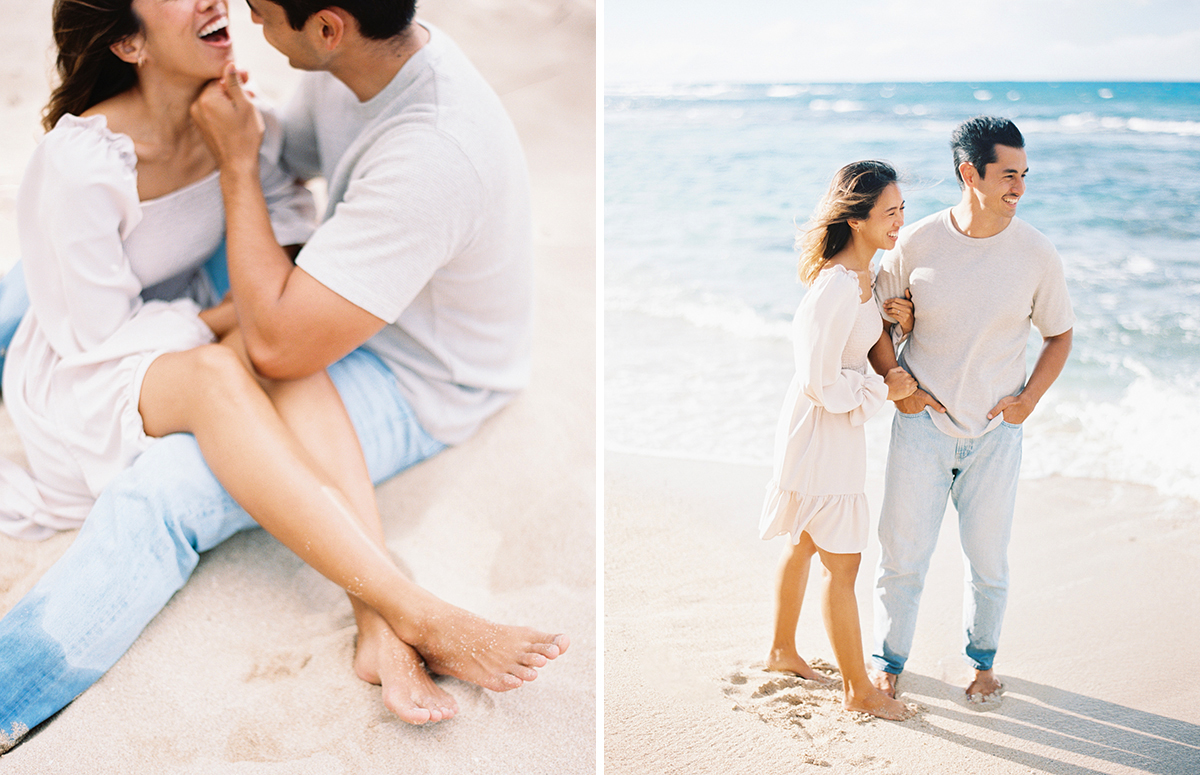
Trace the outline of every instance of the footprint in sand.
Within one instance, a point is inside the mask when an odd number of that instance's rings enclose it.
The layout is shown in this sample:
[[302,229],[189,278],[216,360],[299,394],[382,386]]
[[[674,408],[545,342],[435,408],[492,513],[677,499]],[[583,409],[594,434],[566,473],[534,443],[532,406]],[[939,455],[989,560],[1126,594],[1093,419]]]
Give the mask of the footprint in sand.
[[304,651],[292,650],[280,650],[260,656],[255,662],[244,681],[264,680],[273,681],[296,675],[307,665],[312,658],[312,654]]
[[876,721],[874,717],[861,713],[849,713],[844,710],[840,674],[835,666],[821,660],[811,660],[809,664],[822,674],[835,680],[830,684],[804,679],[798,676],[767,671],[765,663],[760,662],[738,667],[723,678],[722,693],[733,702],[733,709],[753,713],[765,723],[809,743],[803,763],[840,770],[846,766],[865,773],[890,771],[890,760],[862,753],[859,735],[867,732],[860,725]]
[[[834,714],[841,712],[841,699],[840,682],[829,685],[796,676],[767,671],[764,663],[755,663],[737,669],[725,677],[724,694],[734,701],[734,709],[752,712],[768,723],[786,729],[803,732],[803,722],[812,718],[814,713]],[[811,664],[821,673],[837,678],[838,674],[836,668],[818,659]]]

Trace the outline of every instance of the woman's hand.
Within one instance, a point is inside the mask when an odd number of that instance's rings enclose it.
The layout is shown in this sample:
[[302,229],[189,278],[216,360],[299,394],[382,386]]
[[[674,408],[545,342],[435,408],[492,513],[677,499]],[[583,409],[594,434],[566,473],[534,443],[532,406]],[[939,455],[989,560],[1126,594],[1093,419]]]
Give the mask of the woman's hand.
[[230,294],[227,294],[224,300],[213,307],[203,310],[199,314],[200,319],[211,329],[216,337],[220,339],[224,337],[237,326],[236,314]]
[[895,297],[886,300],[883,304],[883,310],[888,316],[896,321],[905,335],[913,330],[915,310],[911,294],[911,289],[905,289],[905,298]]
[[906,370],[900,367],[896,367],[888,371],[884,379],[888,389],[888,400],[897,401],[911,396],[917,389],[917,382]]

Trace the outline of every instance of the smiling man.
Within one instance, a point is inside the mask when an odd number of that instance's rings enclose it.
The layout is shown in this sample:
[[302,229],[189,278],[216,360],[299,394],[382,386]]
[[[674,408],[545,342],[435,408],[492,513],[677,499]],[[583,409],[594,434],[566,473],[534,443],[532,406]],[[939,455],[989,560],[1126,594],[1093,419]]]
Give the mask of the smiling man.
[[[921,389],[896,404],[879,527],[881,553],[876,585],[874,681],[892,697],[910,651],[923,584],[949,496],[958,512],[960,540],[969,568],[964,610],[965,652],[977,672],[966,693],[975,702],[998,697],[1002,687],[993,669],[1006,600],[1008,581],[1007,546],[1011,529],[1021,455],[1022,425],[1062,370],[1070,351],[1074,318],[1060,258],[1047,238],[1015,215],[1028,169],[1023,137],[1011,120],[978,116],[956,127],[951,144],[962,195],[959,203],[903,229],[896,247],[881,260],[874,293],[880,302],[910,292],[915,308],[914,328],[900,346],[898,362],[916,378]],[[871,353],[872,364],[881,374],[898,364],[891,337],[886,332]],[[1031,324],[1044,336],[1036,367],[1026,380],[1026,348]]]

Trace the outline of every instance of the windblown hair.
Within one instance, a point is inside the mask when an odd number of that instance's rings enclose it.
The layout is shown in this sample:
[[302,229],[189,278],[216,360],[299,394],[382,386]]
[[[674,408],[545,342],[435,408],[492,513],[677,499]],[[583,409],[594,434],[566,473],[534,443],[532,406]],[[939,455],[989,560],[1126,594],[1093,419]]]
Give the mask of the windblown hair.
[[898,182],[898,175],[890,165],[882,161],[866,160],[848,164],[836,173],[827,192],[819,203],[810,221],[799,233],[796,240],[796,247],[799,253],[798,272],[800,280],[806,285],[812,285],[825,263],[848,244],[851,234],[850,220],[867,220],[881,193],[890,185]]
[[407,29],[415,16],[416,0],[338,0],[334,3],[329,0],[265,0],[283,7],[290,27],[296,30],[302,29],[309,18],[321,10],[335,6],[348,12],[358,23],[360,33],[366,38],[376,40],[388,40],[395,37]]
[[961,189],[965,186],[959,166],[964,162],[969,162],[978,172],[981,178],[984,177],[986,165],[996,161],[995,145],[1001,145],[1019,149],[1024,147],[1024,139],[1018,128],[1008,119],[989,116],[977,116],[962,123],[954,130],[951,140],[951,148],[953,152],[955,173]]
[[57,49],[56,70],[59,82],[43,112],[43,127],[49,132],[64,114],[78,115],[95,105],[133,87],[137,82],[136,67],[120,59],[110,50],[112,46],[142,31],[142,22],[133,11],[131,0],[55,0],[53,8],[53,34]]

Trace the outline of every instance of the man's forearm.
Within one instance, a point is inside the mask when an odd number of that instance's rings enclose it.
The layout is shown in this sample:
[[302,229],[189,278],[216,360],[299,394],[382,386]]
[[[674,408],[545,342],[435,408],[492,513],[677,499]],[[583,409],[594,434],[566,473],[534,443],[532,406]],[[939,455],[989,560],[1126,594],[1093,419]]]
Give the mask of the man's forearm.
[[874,369],[879,375],[884,376],[892,369],[897,367],[898,363],[888,324],[885,322],[883,331],[880,338],[868,353],[868,359]]
[[279,326],[274,313],[295,267],[285,250],[277,244],[257,172],[247,169],[223,169],[220,174],[227,221],[227,259],[235,309],[251,360],[258,366],[280,342]]
[[1045,338],[1036,364],[1021,394],[1021,398],[1031,400],[1036,405],[1062,372],[1071,351],[1074,330],[1070,329],[1062,334]]

